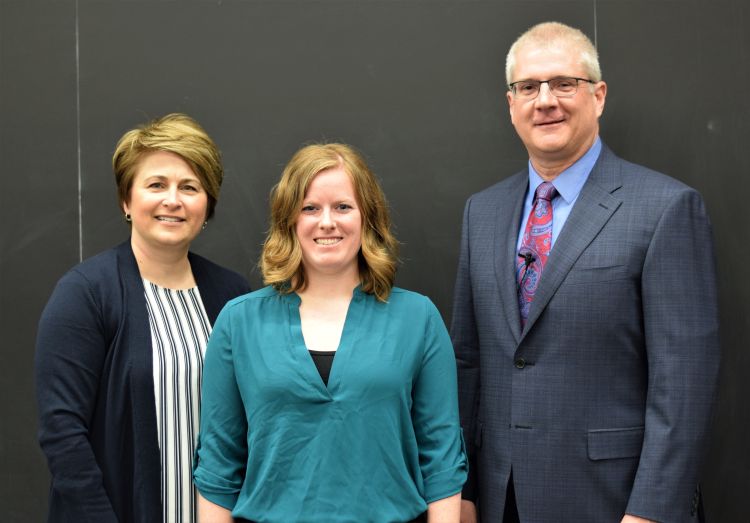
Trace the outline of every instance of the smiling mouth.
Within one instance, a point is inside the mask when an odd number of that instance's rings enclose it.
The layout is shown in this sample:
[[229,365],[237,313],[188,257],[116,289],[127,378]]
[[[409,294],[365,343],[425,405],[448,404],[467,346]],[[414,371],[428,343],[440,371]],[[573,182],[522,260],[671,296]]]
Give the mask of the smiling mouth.
[[341,241],[343,239],[339,237],[336,238],[317,238],[314,240],[316,244],[323,245],[332,245],[337,243]]
[[182,218],[166,216],[157,216],[156,219],[160,221],[174,223],[186,221]]
[[540,127],[553,125],[558,124],[564,122],[564,120],[557,120],[553,121],[548,121],[537,123],[536,126],[540,126]]

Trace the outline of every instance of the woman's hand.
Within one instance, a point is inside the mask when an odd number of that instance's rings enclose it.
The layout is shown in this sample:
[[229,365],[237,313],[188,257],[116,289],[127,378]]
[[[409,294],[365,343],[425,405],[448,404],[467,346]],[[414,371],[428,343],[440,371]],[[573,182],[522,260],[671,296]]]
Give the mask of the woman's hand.
[[233,523],[234,521],[231,511],[212,502],[203,497],[198,491],[197,493],[198,523]]
[[477,523],[477,512],[475,503],[471,501],[467,500],[461,500],[460,519],[460,523]]
[[427,519],[427,523],[458,523],[460,519],[461,507],[461,503],[460,492],[447,498],[444,498],[428,504]]

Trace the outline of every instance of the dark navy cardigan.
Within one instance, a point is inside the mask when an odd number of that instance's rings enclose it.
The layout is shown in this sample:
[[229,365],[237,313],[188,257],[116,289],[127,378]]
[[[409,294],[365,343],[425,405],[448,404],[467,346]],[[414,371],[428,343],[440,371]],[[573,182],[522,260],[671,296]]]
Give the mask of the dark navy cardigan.
[[[39,419],[39,442],[48,460],[51,477],[48,522],[142,523],[162,521],[160,469],[152,364],[152,342],[143,284],[129,241],[85,261],[68,272],[58,283],[40,319],[35,358],[35,373]],[[239,275],[190,252],[188,258],[208,317],[212,325],[227,300],[250,291],[247,281]]]

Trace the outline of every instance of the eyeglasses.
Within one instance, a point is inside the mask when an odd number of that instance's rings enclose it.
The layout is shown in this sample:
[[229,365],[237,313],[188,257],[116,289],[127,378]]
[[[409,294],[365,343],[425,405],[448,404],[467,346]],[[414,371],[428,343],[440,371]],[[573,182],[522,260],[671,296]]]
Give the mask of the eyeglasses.
[[574,96],[578,90],[578,82],[597,83],[589,79],[572,77],[557,77],[551,79],[542,81],[536,80],[523,80],[511,83],[509,87],[515,97],[525,100],[533,100],[538,96],[542,84],[546,83],[551,94],[558,98],[565,98]]

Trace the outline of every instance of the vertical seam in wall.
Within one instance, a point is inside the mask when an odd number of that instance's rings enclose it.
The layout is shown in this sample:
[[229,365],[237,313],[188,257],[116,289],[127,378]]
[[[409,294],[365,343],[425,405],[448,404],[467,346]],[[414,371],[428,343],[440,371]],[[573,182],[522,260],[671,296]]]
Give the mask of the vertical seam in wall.
[[594,24],[594,45],[598,52],[598,31],[597,8],[597,0],[593,0],[593,4]]
[[76,76],[76,134],[77,156],[77,182],[78,204],[78,234],[79,248],[78,250],[79,262],[83,260],[83,239],[82,216],[82,179],[81,156],[80,108],[80,64],[79,41],[79,1],[75,0],[75,54]]

